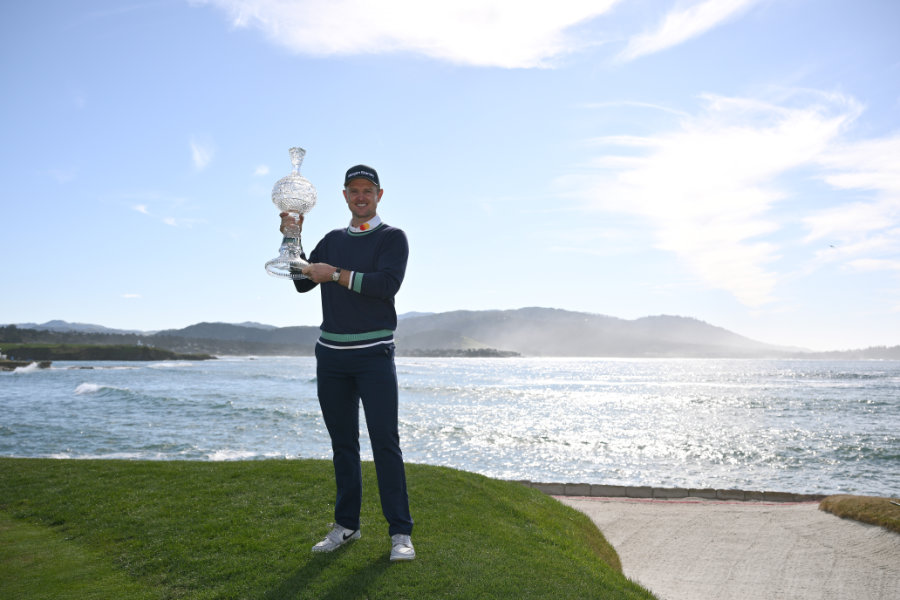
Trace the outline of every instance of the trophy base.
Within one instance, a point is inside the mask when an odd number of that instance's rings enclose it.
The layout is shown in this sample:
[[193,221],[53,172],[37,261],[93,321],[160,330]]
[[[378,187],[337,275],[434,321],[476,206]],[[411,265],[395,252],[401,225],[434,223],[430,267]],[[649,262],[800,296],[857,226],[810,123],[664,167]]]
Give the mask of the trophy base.
[[279,257],[268,261],[265,265],[266,272],[270,275],[277,278],[294,280],[305,279],[309,279],[299,271],[310,264],[302,259],[286,259]]
[[299,280],[300,279],[309,279],[299,271],[304,268],[310,265],[302,256],[303,252],[299,237],[286,236],[283,239],[282,243],[279,249],[279,255],[265,263],[265,268],[268,273],[274,277],[285,279]]

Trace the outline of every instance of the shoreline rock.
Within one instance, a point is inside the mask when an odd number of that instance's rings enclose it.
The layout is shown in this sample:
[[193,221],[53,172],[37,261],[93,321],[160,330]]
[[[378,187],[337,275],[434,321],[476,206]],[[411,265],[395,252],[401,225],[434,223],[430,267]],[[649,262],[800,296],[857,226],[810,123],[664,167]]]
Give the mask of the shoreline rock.
[[0,359],[0,371],[12,371],[17,368],[30,366],[32,364],[37,364],[38,368],[48,368],[52,365],[51,361],[27,361]]

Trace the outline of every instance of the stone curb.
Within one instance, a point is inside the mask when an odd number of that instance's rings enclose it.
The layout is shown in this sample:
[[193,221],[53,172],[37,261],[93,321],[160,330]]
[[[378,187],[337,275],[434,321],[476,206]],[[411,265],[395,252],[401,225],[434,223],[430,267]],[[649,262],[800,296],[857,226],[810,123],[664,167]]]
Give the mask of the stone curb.
[[657,488],[646,486],[624,486],[578,483],[543,483],[524,480],[519,482],[527,487],[531,487],[549,495],[560,496],[602,497],[648,499],[671,499],[694,498],[713,500],[746,501],[779,502],[818,502],[828,496],[824,494],[798,494],[786,492],[762,491],[750,491],[726,489]]

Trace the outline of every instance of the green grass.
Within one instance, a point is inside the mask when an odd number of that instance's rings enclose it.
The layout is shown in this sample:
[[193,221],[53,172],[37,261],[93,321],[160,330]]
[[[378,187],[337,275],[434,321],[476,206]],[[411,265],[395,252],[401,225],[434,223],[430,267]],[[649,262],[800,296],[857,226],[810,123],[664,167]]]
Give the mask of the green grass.
[[819,505],[820,509],[834,514],[842,518],[847,518],[874,525],[880,526],[896,533],[900,533],[900,505],[894,503],[899,500],[878,497],[845,495],[834,495],[823,499]]
[[0,596],[7,599],[44,598],[83,600],[118,598],[148,599],[157,597],[118,569],[103,555],[72,542],[48,528],[17,521],[0,512]]
[[312,554],[309,548],[325,534],[332,519],[334,485],[330,461],[282,460],[214,463],[198,462],[83,461],[3,458],[0,467],[0,598],[260,598],[374,599],[379,598],[654,598],[650,593],[622,576],[615,552],[586,516],[530,488],[446,468],[418,465],[407,465],[417,559],[409,563],[390,564],[388,530],[380,511],[373,465],[364,463],[363,538],[329,555]]

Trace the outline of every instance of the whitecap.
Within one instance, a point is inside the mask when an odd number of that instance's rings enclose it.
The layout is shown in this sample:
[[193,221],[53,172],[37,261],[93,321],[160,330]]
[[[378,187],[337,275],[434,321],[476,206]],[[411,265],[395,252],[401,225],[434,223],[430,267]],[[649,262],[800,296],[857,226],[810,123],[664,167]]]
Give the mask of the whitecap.
[[80,395],[97,393],[104,387],[98,384],[92,383],[80,383],[75,390],[75,394]]
[[275,458],[283,455],[273,452],[267,452],[251,451],[227,449],[223,449],[210,452],[207,455],[209,461],[231,461],[252,459],[261,458]]
[[33,362],[26,366],[16,367],[13,371],[14,374],[22,374],[31,373],[36,371],[40,369],[39,362]]
[[[71,455],[67,458],[75,460],[154,460],[155,458],[139,452],[129,452],[123,451],[121,452],[95,453],[89,453],[77,455]],[[157,460],[162,457],[156,457]]]

